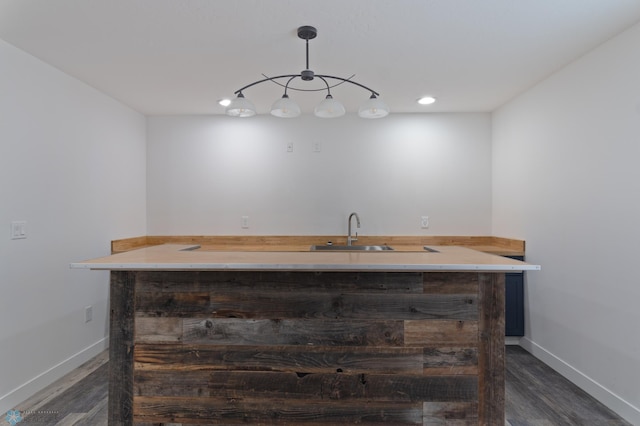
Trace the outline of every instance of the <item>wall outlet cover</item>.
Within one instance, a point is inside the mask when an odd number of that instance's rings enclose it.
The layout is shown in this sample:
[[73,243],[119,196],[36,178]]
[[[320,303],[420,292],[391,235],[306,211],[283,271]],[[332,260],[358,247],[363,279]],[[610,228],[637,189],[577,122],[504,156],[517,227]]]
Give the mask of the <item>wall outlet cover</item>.
[[427,229],[429,225],[429,217],[427,216],[421,216],[421,219],[420,224],[422,229]]

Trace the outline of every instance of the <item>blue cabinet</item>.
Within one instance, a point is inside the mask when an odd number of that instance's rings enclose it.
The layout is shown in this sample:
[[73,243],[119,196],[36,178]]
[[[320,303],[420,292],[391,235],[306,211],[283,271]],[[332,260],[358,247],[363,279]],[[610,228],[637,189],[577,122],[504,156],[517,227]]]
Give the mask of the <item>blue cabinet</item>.
[[[524,336],[524,272],[518,273],[505,273],[505,336]],[[524,261],[524,256],[505,256],[514,259]]]

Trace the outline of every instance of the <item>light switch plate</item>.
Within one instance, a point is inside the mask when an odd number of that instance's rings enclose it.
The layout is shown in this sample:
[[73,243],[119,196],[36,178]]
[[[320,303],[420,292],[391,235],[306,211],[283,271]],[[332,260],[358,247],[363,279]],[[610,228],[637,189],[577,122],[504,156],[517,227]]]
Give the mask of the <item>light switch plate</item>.
[[429,225],[429,217],[427,216],[421,216],[421,219],[420,224],[422,229],[427,229]]
[[10,238],[13,239],[27,239],[26,221],[13,221],[12,223],[11,221],[10,234]]

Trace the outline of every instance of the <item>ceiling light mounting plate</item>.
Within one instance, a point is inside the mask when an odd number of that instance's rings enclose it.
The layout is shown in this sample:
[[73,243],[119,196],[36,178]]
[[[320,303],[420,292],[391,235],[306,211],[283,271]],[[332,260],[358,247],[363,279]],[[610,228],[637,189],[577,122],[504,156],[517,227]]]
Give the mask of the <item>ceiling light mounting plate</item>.
[[301,26],[300,28],[299,26],[297,33],[299,38],[305,40],[310,40],[316,38],[317,34],[317,30],[315,27],[311,26]]

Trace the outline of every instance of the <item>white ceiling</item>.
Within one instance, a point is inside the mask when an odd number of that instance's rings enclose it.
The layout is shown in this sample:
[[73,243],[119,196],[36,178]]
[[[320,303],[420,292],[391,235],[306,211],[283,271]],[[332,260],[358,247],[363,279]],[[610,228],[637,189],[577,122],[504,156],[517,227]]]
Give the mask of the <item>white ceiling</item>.
[[[0,38],[10,43],[145,114],[223,114],[223,108],[216,103],[219,98],[232,97],[235,90],[266,75],[298,73],[305,67],[305,42],[296,37],[297,26],[312,25],[318,29],[318,37],[310,42],[310,66],[316,73],[349,77],[379,92],[394,112],[467,111],[490,111],[577,58],[640,20],[640,0],[225,0],[0,0]],[[272,102],[282,95],[282,88],[268,82],[246,90],[244,94],[256,104],[260,113],[267,113]],[[370,94],[354,85],[344,84],[331,91],[352,112]],[[313,92],[289,92],[307,113],[324,96]],[[415,100],[426,93],[439,98],[437,103],[428,107],[417,105]]]

